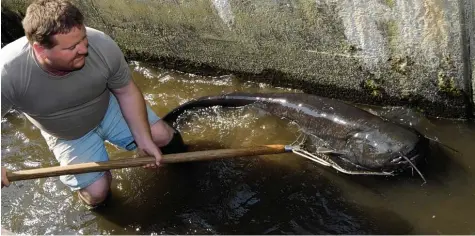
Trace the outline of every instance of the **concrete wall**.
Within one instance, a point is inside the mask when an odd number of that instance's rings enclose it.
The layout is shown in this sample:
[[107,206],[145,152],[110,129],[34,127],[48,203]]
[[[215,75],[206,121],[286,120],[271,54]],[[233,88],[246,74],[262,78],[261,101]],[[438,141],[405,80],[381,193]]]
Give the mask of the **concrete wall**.
[[[465,37],[468,42],[466,42],[464,50],[470,59],[466,60],[469,66],[471,62],[471,68],[467,65],[466,79],[471,77],[472,91],[472,102],[475,102],[475,44],[475,1],[471,0],[466,0],[464,5],[465,13],[464,19],[465,29],[467,36]],[[475,115],[475,104],[472,110],[474,117]],[[469,79],[465,80],[468,84]]]
[[[220,71],[227,73],[231,71],[249,79],[270,82],[276,85],[300,88],[309,93],[366,103],[395,104],[409,104],[431,115],[447,117],[466,117],[472,112],[473,96],[471,87],[475,85],[475,77],[472,72],[475,68],[474,39],[473,0],[258,0],[90,0],[75,0],[86,16],[88,25],[103,30],[116,39],[129,58],[150,61],[158,65],[188,71],[205,73]],[[4,0],[1,7],[22,13],[26,6],[26,0]]]

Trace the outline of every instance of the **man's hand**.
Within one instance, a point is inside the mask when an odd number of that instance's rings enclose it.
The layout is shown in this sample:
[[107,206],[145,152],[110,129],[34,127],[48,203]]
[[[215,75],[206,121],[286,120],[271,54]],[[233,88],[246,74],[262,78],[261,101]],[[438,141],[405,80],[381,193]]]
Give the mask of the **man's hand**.
[[5,167],[1,167],[1,187],[4,188],[2,187],[7,186],[7,188],[10,184],[6,174],[7,172]]
[[162,154],[158,147],[157,148],[156,144],[151,140],[147,142],[144,142],[144,144],[138,144],[139,155],[149,155],[155,157],[155,164],[148,164],[143,167],[148,168],[157,168],[160,164],[160,162],[162,158]]

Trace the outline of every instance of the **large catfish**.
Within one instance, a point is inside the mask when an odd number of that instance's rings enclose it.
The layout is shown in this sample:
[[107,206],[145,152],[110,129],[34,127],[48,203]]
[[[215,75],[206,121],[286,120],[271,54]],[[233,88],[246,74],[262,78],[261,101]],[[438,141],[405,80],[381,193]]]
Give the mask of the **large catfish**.
[[233,93],[221,95],[201,97],[182,104],[167,114],[163,119],[172,125],[179,116],[187,110],[212,106],[235,107],[251,105],[277,116],[289,119],[298,124],[307,137],[305,144],[303,148],[313,154],[320,148],[325,148],[333,151],[326,157],[342,169],[355,173],[359,171],[368,171],[368,173],[393,173],[414,167],[414,163],[422,158],[427,140],[415,130],[402,126],[341,101],[302,93]]

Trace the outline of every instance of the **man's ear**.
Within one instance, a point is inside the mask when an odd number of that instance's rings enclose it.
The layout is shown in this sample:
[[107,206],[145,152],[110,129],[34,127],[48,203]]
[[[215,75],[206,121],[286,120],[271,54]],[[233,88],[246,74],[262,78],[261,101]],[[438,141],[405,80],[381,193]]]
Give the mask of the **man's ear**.
[[38,56],[42,57],[42,58],[46,55],[44,55],[46,48],[38,43],[39,42],[34,42],[33,44],[33,48]]

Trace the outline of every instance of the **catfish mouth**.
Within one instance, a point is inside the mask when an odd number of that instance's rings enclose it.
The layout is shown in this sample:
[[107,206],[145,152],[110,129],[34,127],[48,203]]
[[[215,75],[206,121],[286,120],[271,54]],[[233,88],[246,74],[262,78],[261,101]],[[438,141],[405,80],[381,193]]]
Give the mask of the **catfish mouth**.
[[383,167],[383,169],[391,169],[397,172],[404,172],[408,170],[413,170],[411,169],[416,168],[425,157],[427,153],[429,146],[429,140],[419,135],[419,139],[417,143],[405,153],[394,153],[394,157],[389,160]]
[[403,153],[399,153],[396,157],[391,159],[388,164],[388,165],[384,167],[384,168],[396,170],[396,171],[401,172],[413,166],[408,162],[411,162],[415,165],[419,164],[419,161],[422,159],[423,155],[422,150],[420,150],[415,147],[412,150],[405,154]]

